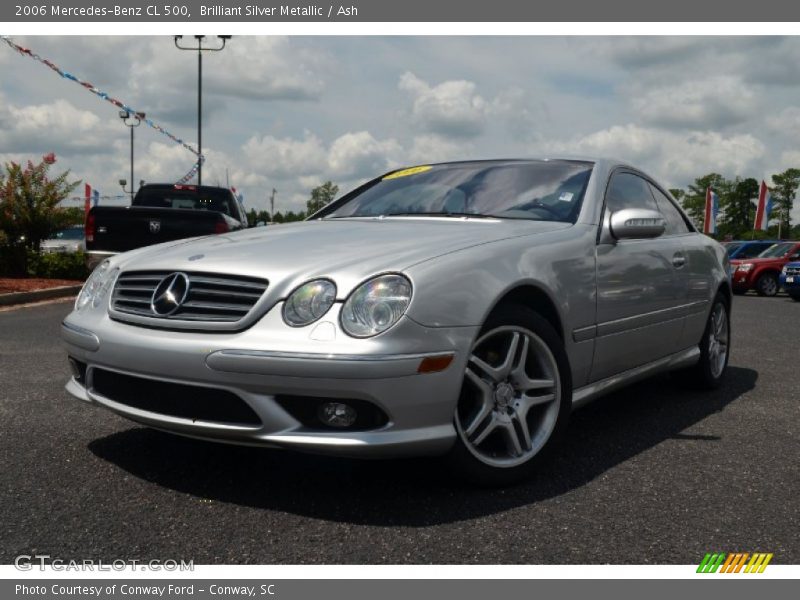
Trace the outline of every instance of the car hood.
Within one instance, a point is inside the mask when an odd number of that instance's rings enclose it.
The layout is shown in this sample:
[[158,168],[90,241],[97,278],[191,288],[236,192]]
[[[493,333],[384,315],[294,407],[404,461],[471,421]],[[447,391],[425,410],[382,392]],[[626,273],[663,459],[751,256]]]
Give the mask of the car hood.
[[200,271],[265,277],[273,284],[289,290],[296,285],[314,277],[330,277],[336,281],[341,295],[368,277],[387,271],[400,271],[412,265],[449,253],[509,238],[547,232],[570,227],[569,223],[514,220],[447,218],[376,218],[366,219],[319,220],[256,228],[234,233],[210,236],[150,247],[120,257],[119,265],[124,270]]
[[781,257],[776,257],[760,258],[756,258],[744,259],[731,259],[731,264],[735,266],[736,265],[744,263],[752,263],[756,265],[772,263],[776,262],[780,263],[786,260]]

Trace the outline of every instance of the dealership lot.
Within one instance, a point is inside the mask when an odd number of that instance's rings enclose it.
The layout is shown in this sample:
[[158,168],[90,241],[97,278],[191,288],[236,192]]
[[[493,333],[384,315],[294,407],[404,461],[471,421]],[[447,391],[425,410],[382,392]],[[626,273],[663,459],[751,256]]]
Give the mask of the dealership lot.
[[798,563],[800,550],[796,468],[800,453],[796,428],[800,420],[797,338],[800,304],[782,296],[775,298],[735,297],[733,311],[733,350],[727,383],[715,393],[687,391],[677,375],[661,376],[605,398],[576,413],[559,452],[530,483],[502,490],[476,489],[446,478],[435,460],[365,462],[309,456],[273,450],[219,445],[176,437],[140,427],[103,410],[83,406],[62,390],[70,370],[58,339],[59,323],[71,308],[66,301],[0,312],[0,563],[11,563],[19,554],[47,554],[58,559],[167,559],[214,563],[697,563],[707,551],[773,551],[775,564]]

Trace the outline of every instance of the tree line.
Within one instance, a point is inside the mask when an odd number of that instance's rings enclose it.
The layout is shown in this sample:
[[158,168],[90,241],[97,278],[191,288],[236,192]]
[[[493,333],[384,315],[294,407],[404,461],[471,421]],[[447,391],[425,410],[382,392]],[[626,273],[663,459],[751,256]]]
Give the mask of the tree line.
[[755,215],[760,184],[757,179],[750,177],[744,178],[737,176],[733,179],[727,179],[718,173],[713,172],[697,178],[684,189],[679,188],[669,189],[670,193],[680,202],[690,218],[701,230],[704,223],[706,191],[709,187],[719,196],[719,212],[716,237],[720,239],[774,239],[778,237],[778,229],[783,239],[800,237],[800,226],[792,226],[791,214],[796,193],[800,184],[800,169],[790,168],[771,177],[773,185],[768,187],[772,198],[771,225],[767,231],[754,231]]

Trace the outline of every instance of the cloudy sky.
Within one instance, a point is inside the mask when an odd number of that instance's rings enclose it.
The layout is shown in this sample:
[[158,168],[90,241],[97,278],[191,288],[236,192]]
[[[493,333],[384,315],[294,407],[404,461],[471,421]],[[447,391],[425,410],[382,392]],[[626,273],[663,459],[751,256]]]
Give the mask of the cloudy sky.
[[[311,187],[331,178],[344,191],[395,166],[465,158],[511,157],[562,154],[605,154],[632,161],[671,187],[681,187],[709,171],[762,178],[800,163],[800,37],[406,37],[235,37],[224,52],[204,55],[204,184],[225,183],[226,168],[232,185],[243,190],[247,207],[265,208],[269,190],[278,189],[276,209],[303,209]],[[113,106],[3,45],[0,49],[0,163],[55,152],[60,166],[109,195],[119,193],[118,178],[129,178],[129,135]],[[196,141],[196,54],[176,51],[171,37],[21,37],[14,39],[149,116],[179,137]],[[154,182],[175,181],[191,167],[194,156],[151,129],[141,126],[136,133],[136,178]]]

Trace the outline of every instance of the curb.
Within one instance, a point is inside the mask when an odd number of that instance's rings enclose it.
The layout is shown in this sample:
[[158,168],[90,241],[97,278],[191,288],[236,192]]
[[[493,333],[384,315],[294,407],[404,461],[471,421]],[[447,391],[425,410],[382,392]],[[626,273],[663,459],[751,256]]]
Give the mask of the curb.
[[77,295],[80,291],[83,285],[76,285],[72,286],[65,286],[25,292],[17,292],[0,294],[0,306],[7,306],[27,303],[50,299]]

